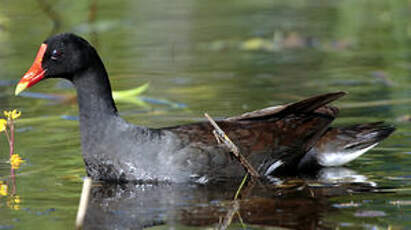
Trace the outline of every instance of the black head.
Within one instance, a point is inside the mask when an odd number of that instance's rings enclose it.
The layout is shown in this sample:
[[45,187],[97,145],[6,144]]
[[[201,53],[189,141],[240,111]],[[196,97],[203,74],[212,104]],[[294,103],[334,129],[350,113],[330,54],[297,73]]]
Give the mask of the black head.
[[96,53],[95,49],[84,39],[76,35],[69,33],[54,35],[43,42],[47,45],[47,49],[42,60],[41,64],[43,69],[46,70],[45,77],[61,77],[70,79],[77,72],[79,72],[87,68],[92,64],[95,59]]
[[76,35],[69,33],[62,33],[48,38],[41,46],[38,52],[35,60],[29,71],[25,74],[16,87],[16,95],[25,89],[35,84],[45,78],[57,78],[55,77],[64,78],[70,80],[78,73],[85,70],[96,63],[101,62],[94,48],[84,39]]

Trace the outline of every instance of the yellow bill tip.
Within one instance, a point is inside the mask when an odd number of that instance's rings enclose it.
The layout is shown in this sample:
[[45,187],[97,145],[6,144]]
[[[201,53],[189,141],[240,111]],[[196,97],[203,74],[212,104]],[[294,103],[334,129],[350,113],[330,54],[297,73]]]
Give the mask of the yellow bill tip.
[[18,83],[15,90],[15,94],[16,96],[20,94],[21,92],[27,88],[28,84],[28,82],[23,82],[25,83]]

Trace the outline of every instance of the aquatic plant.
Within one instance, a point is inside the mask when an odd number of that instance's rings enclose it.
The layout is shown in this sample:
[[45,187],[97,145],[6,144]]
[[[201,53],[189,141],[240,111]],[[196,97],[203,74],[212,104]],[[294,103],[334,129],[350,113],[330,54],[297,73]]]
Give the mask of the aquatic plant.
[[23,162],[24,164],[24,160],[17,154],[13,154],[10,158],[10,164],[13,169],[18,169]]
[[0,118],[0,132],[4,132],[6,136],[7,140],[9,144],[9,162],[13,170],[14,169],[18,169],[20,166],[24,161],[19,155],[14,153],[14,146],[15,140],[14,131],[15,129],[14,124],[14,120],[20,117],[21,116],[21,112],[15,109],[12,111],[4,111],[4,115],[6,119],[2,118],[1,120]]
[[9,182],[11,182],[11,187],[4,181],[0,181],[0,196],[7,196],[7,206],[11,209],[15,210],[19,210],[20,208],[21,199],[19,195],[16,194],[15,169],[18,169],[24,161],[19,155],[14,153],[15,136],[14,135],[15,128],[14,124],[14,120],[19,118],[22,112],[15,110],[9,111],[4,111],[3,113],[6,119],[2,118],[0,120],[0,132],[4,132],[6,137],[9,144],[9,162],[11,166],[11,171],[10,175],[11,179]]

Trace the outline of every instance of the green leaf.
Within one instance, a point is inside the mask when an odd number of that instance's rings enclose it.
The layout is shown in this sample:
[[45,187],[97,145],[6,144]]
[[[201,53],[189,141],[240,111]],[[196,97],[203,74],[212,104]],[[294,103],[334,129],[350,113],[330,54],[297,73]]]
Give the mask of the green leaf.
[[145,91],[146,91],[149,86],[149,83],[146,83],[136,88],[128,90],[117,91],[113,91],[113,96],[114,100],[121,100],[126,98],[133,97],[137,96],[141,94]]

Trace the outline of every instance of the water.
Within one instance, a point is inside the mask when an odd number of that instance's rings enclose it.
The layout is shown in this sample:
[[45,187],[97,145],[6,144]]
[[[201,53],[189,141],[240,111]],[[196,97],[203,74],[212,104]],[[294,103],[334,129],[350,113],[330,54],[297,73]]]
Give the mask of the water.
[[[349,165],[342,175],[368,182],[331,185],[329,181],[299,180],[287,182],[285,188],[271,188],[267,191],[258,186],[246,189],[240,202],[240,213],[246,225],[253,229],[275,226],[294,228],[396,229],[411,228],[410,189],[411,122],[409,120],[411,99],[410,64],[410,1],[261,1],[140,1],[14,1],[2,0],[0,10],[0,110],[18,108],[23,114],[17,125],[16,152],[26,159],[26,163],[17,171],[16,182],[17,200],[9,195],[0,196],[0,229],[73,229],[84,172],[79,140],[78,122],[74,119],[77,114],[77,106],[69,101],[52,100],[48,97],[13,97],[14,84],[30,66],[41,42],[53,32],[73,31],[85,37],[96,46],[105,63],[115,90],[124,90],[150,82],[150,88],[143,94],[149,107],[138,106],[134,103],[117,103],[124,118],[131,122],[152,127],[170,126],[201,120],[205,111],[215,117],[223,117],[273,105],[288,102],[319,93],[341,90],[351,93],[336,103],[341,109],[338,125],[385,120],[396,125],[397,131],[386,141]],[[217,187],[189,185],[97,185],[93,188],[90,208],[85,223],[88,228],[133,229],[150,226],[154,229],[200,229],[215,226],[233,206],[232,199],[238,184]],[[37,85],[29,91],[47,94],[72,95],[74,91],[61,80],[48,80]],[[0,135],[0,180],[11,183],[6,138]],[[233,229],[241,228],[238,219],[234,219]],[[172,106],[174,102],[185,106]],[[155,103],[163,100],[171,103]]]

